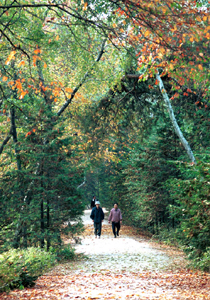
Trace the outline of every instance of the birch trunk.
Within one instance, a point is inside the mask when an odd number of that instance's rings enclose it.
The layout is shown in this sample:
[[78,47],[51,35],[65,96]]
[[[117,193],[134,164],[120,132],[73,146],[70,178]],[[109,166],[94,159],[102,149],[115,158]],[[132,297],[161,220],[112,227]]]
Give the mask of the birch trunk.
[[157,79],[159,83],[159,87],[166,105],[168,109],[169,115],[174,129],[179,138],[187,153],[192,163],[196,163],[196,161],[190,146],[184,136],[176,120],[172,106],[170,100],[166,91],[162,80],[158,72],[156,75],[156,79]]

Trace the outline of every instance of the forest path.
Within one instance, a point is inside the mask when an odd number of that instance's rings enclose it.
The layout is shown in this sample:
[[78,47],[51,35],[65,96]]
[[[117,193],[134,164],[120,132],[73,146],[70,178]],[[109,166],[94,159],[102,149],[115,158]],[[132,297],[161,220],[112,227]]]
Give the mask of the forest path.
[[83,253],[88,256],[78,261],[62,264],[56,267],[49,273],[39,278],[34,288],[29,288],[22,291],[14,291],[9,294],[7,300],[16,299],[20,300],[27,299],[57,300],[84,299],[166,299],[168,300],[173,299],[210,299],[210,279],[208,274],[194,273],[184,268],[185,262],[182,252],[153,242],[147,239],[133,228],[126,226],[122,226],[120,233],[120,237],[114,238],[111,229],[106,220],[103,225],[101,239],[95,239],[93,233],[93,225],[89,217],[91,211],[87,210],[83,219],[86,227],[81,244],[76,244],[76,253]]

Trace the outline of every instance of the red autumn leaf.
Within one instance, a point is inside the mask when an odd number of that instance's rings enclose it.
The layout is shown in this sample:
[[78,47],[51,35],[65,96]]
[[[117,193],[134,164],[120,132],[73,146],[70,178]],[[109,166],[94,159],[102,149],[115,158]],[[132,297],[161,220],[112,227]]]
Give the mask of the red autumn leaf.
[[33,133],[30,131],[24,136],[26,137],[31,135]]

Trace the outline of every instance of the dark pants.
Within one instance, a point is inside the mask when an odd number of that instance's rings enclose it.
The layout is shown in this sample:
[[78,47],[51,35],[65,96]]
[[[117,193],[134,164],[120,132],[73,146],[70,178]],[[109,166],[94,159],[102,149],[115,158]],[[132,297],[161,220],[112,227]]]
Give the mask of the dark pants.
[[95,223],[94,221],[94,233],[96,237],[97,235],[100,236],[101,234],[101,230],[102,226],[101,222],[99,223]]
[[[112,222],[112,227],[113,233],[116,237],[116,234],[119,235],[120,226],[120,222],[114,223],[116,222]],[[117,232],[116,233],[115,228],[117,228]]]

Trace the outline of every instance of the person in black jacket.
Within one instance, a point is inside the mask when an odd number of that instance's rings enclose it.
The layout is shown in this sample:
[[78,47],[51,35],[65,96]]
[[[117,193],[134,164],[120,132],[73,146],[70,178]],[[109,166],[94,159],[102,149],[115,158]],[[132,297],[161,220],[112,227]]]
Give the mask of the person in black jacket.
[[95,202],[97,201],[95,196],[93,196],[93,199],[91,201],[91,209],[95,207]]
[[96,239],[98,235],[99,239],[101,235],[102,222],[104,219],[104,213],[101,207],[100,208],[100,203],[101,202],[97,201],[95,203],[96,206],[92,209],[90,217],[93,220],[94,224],[94,231],[95,237]]

